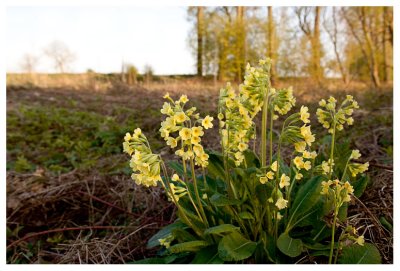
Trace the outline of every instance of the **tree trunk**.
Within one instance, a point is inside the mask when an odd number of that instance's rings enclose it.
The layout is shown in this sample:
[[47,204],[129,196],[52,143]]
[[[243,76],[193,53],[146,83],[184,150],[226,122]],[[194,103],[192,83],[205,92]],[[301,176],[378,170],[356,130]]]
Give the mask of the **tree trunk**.
[[274,20],[273,16],[272,7],[268,5],[268,20],[267,25],[268,29],[267,34],[267,56],[272,60],[271,73],[271,82],[273,83],[275,82],[276,70],[276,59],[274,49],[275,51],[275,37]]
[[204,25],[204,21],[203,8],[204,7],[201,6],[197,7],[197,76],[202,77],[203,75],[203,45]]
[[236,9],[237,14],[236,15],[236,80],[238,81],[242,80],[243,74],[244,74],[246,58],[246,41],[245,24],[244,19],[245,7],[239,5]]
[[315,10],[314,28],[311,45],[312,43],[312,70],[314,78],[319,82],[320,82],[323,77],[323,72],[321,66],[321,53],[320,32],[320,7],[316,5]]
[[371,38],[370,33],[367,29],[366,22],[366,7],[361,7],[361,20],[362,28],[366,43],[370,60],[371,64],[371,69],[370,71],[373,82],[376,87],[380,87],[379,70],[377,57],[375,47],[373,43]]
[[386,83],[390,80],[390,76],[391,70],[389,64],[390,63],[389,54],[388,42],[389,38],[388,31],[389,28],[387,19],[389,14],[388,13],[388,7],[384,6],[386,7],[383,7],[382,19],[383,25],[382,30],[382,38],[383,58],[383,65],[384,63],[383,72],[383,78]]

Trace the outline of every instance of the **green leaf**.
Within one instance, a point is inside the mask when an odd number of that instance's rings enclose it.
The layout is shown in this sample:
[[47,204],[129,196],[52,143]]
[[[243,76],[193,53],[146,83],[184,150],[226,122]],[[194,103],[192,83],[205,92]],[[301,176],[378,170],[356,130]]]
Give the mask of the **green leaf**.
[[247,149],[244,153],[244,155],[246,162],[247,167],[254,167],[259,168],[260,166],[260,162],[258,156],[251,150]]
[[267,202],[268,198],[270,198],[272,194],[274,188],[273,184],[269,182],[265,184],[258,184],[256,187],[256,195],[259,201],[263,204]]
[[190,251],[191,252],[195,252],[199,250],[204,247],[209,245],[209,243],[205,241],[197,240],[195,241],[191,241],[177,244],[170,247],[169,250],[172,253],[178,253]]
[[196,239],[194,236],[185,230],[180,228],[176,228],[172,230],[172,234],[173,234],[175,240],[176,240],[180,243],[191,241],[195,241]]
[[240,218],[243,219],[248,219],[253,220],[255,219],[253,215],[249,212],[240,212],[239,215]]
[[345,264],[381,264],[381,257],[378,249],[374,245],[369,243],[365,243],[364,246],[359,246],[361,245],[356,244],[343,248],[342,252],[338,260],[338,263]]
[[179,220],[177,220],[177,221],[163,228],[158,232],[150,238],[147,244],[147,248],[152,248],[160,245],[159,241],[157,240],[162,239],[163,239],[172,234],[172,231],[177,228],[184,229],[188,228],[184,223]]
[[[177,172],[178,175],[183,176],[184,176],[184,171],[182,163],[180,163],[176,161],[169,161],[168,163],[169,167],[170,167]],[[188,168],[187,170],[187,174],[190,175],[191,173],[191,172]]]
[[277,241],[277,245],[280,251],[284,253],[286,255],[292,257],[296,257],[300,255],[302,253],[303,249],[303,244],[301,240],[299,239],[294,239],[290,237],[288,233],[284,232],[280,236]]
[[370,180],[369,176],[365,174],[363,175],[355,181],[351,182],[352,185],[354,189],[354,195],[359,198],[364,192]]
[[257,243],[249,240],[244,237],[238,232],[235,231],[223,237],[220,242],[218,248],[219,256],[222,260],[227,261],[239,261],[250,257],[253,253],[257,245]]
[[237,205],[241,203],[240,200],[232,199],[230,199],[225,196],[221,194],[213,194],[215,195],[211,196],[210,201],[214,206],[220,206],[233,205]]
[[289,221],[287,225],[287,229],[291,229],[298,223],[305,219],[312,214],[316,210],[313,210],[314,205],[317,203],[321,195],[320,196],[322,177],[320,176],[316,176],[305,183],[299,190],[296,194],[295,198],[289,212]]
[[222,155],[219,154],[214,152],[210,152],[209,154],[208,152],[209,157],[208,161],[209,163],[207,167],[207,170],[210,175],[215,178],[225,179],[225,172],[224,168],[223,159]]
[[235,231],[239,231],[240,229],[240,228],[235,226],[231,224],[224,224],[209,228],[206,230],[204,232],[205,235],[213,234],[217,234],[218,235],[222,233],[229,233]]
[[195,257],[191,263],[192,264],[221,264],[225,262],[219,257],[218,249],[217,246],[207,246],[196,253]]

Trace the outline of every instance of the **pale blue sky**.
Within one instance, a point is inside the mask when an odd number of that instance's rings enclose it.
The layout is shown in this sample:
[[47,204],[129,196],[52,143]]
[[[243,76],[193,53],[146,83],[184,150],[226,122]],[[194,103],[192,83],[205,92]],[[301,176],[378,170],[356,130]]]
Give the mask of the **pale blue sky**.
[[195,72],[195,61],[188,46],[187,37],[191,27],[186,15],[186,7],[75,7],[13,7],[7,9],[6,30],[7,72],[21,72],[21,62],[24,54],[29,53],[39,57],[37,69],[40,72],[50,72],[54,70],[52,64],[43,53],[43,49],[54,40],[63,41],[76,55],[76,60],[71,66],[72,72],[83,72],[90,68],[98,72],[120,72],[122,61],[133,63],[141,72],[146,64],[150,64],[157,74],[178,74]]

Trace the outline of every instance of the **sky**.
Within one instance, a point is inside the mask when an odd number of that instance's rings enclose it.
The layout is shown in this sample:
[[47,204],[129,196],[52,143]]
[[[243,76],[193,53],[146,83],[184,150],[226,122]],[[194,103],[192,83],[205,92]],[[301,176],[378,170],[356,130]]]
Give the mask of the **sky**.
[[37,72],[54,72],[54,66],[51,61],[44,53],[44,49],[54,41],[59,41],[65,44],[75,56],[75,60],[70,66],[70,72],[85,72],[88,68],[101,73],[116,72],[121,72],[122,62],[134,64],[142,73],[146,65],[150,65],[156,74],[182,74],[195,73],[195,60],[190,50],[187,39],[191,26],[187,18],[186,7],[35,7],[7,7],[6,12],[6,68],[7,72],[22,72],[21,64],[25,54],[30,54],[38,57]]

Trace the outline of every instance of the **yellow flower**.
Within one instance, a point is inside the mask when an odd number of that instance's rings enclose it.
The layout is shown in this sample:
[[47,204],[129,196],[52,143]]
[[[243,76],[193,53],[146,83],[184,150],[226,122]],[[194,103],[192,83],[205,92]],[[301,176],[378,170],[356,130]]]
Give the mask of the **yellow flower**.
[[238,148],[241,152],[245,151],[248,147],[248,145],[244,143],[240,142],[242,143],[239,143]]
[[311,126],[307,126],[303,125],[300,129],[301,134],[304,138],[305,142],[310,146],[311,146],[311,143],[315,141],[315,138],[313,134],[312,136],[311,130]]
[[132,138],[131,134],[128,132],[127,132],[124,138],[125,141],[130,141]]
[[180,179],[178,175],[177,174],[173,174],[172,178],[171,179],[171,180],[176,181],[178,181]]
[[187,128],[182,128],[184,129],[180,130],[179,135],[181,136],[182,140],[189,140],[191,137],[191,129]]
[[283,217],[278,211],[277,213],[277,219],[278,221],[282,219]]
[[175,148],[177,145],[177,141],[176,139],[172,137],[168,137],[167,140],[166,144],[172,147],[170,148]]
[[213,117],[207,116],[202,120],[202,126],[206,129],[212,128],[213,127],[212,120],[213,122]]
[[[321,165],[323,170],[325,174],[329,174],[331,169],[331,165],[332,167],[334,166],[334,162],[330,159],[327,161],[323,161]],[[332,162],[332,166],[331,164]]]
[[134,136],[139,137],[142,133],[142,132],[140,128],[136,128],[134,131]]
[[163,107],[160,111],[161,113],[165,115],[168,114],[172,114],[173,112],[173,111],[171,107],[170,103],[166,102],[164,102]]
[[266,184],[264,183],[268,182],[268,178],[265,176],[261,176],[259,179],[259,180],[261,184]]
[[303,175],[300,173],[296,173],[295,178],[297,180],[299,180],[303,178]]
[[296,169],[300,169],[303,168],[304,164],[303,158],[301,156],[297,156],[293,161],[295,165],[298,168]]
[[308,107],[304,106],[301,106],[300,113],[300,119],[305,123],[310,123],[309,116],[310,118],[310,114],[308,112]]
[[310,161],[306,161],[305,163],[304,161],[303,168],[308,171],[310,168],[311,170],[311,162]]
[[199,126],[195,126],[197,127],[192,127],[192,135],[197,137],[202,136],[204,135],[203,128]]
[[183,103],[184,105],[187,101],[188,103],[188,100],[187,95],[182,95],[179,100],[179,102]]
[[286,187],[290,185],[290,178],[284,174],[283,173],[280,179],[280,183],[279,184],[280,188]]
[[272,170],[276,172],[278,167],[277,161],[276,161],[272,163],[271,168]]
[[227,108],[232,108],[234,106],[234,102],[230,99],[227,99],[225,103]]
[[295,148],[296,151],[301,153],[305,151],[306,145],[307,143],[304,141],[300,141],[302,142],[298,142],[294,144]]
[[270,171],[268,172],[267,172],[266,176],[267,178],[272,180],[274,177],[274,172]]
[[347,191],[350,195],[351,194],[354,192],[354,189],[352,185],[347,181],[346,181],[343,186]]
[[323,107],[326,106],[326,102],[325,99],[322,99],[319,103],[319,105]]
[[168,92],[162,97],[165,99],[171,98],[170,97],[170,96]]
[[194,147],[193,145],[193,150],[196,155],[196,156],[200,156],[202,155],[204,151],[202,146],[200,145],[195,145]]
[[286,208],[287,206],[288,201],[282,198],[279,198],[275,204],[279,210]]
[[360,150],[353,150],[351,154],[350,159],[359,159],[361,156],[360,152],[358,151]]
[[123,141],[123,151],[129,154],[130,155],[132,154],[134,150],[126,140],[124,143]]
[[365,241],[364,236],[363,237],[362,235],[358,237],[356,241],[358,245],[359,244],[360,246],[364,246]]
[[328,182],[324,181],[321,183],[322,189],[321,194],[324,195],[324,194],[327,195],[329,191],[329,189],[333,182],[330,179]]
[[174,115],[174,118],[177,123],[181,123],[185,121],[187,118],[187,117],[184,112],[178,112],[178,113]]
[[184,160],[188,160],[194,156],[194,155],[193,151],[189,150],[188,151],[183,153],[182,158]]
[[198,145],[200,143],[201,139],[199,136],[192,136],[191,139],[191,143],[194,145]]
[[336,103],[337,101],[333,96],[329,96],[331,97],[328,99],[328,102],[332,103]]

